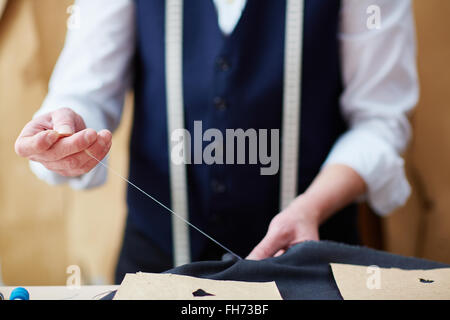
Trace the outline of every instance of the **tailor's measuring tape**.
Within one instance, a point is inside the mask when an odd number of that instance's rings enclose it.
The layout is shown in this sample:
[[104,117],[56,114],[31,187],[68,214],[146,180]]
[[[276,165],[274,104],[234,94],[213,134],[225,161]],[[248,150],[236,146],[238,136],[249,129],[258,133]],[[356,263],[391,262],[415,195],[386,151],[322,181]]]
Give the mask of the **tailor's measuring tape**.
[[[191,262],[189,232],[187,225],[181,222],[188,220],[188,206],[187,183],[186,167],[184,163],[180,164],[175,164],[171,159],[170,152],[172,146],[171,135],[175,130],[184,128],[183,76],[183,0],[166,0],[165,39],[166,98],[167,104],[167,121],[169,153],[169,168],[171,199],[171,205],[174,211],[178,213],[182,219],[172,219],[172,232],[174,264],[177,266]],[[186,143],[183,150],[186,150]],[[184,143],[188,139],[183,139]]]
[[285,36],[284,69],[283,100],[282,136],[282,146],[280,184],[280,210],[284,209],[294,200],[297,195],[297,188],[299,149],[301,106],[301,83],[303,32],[304,8],[304,0],[287,0],[286,9],[286,19]]
[[[284,75],[283,94],[282,145],[282,158],[280,178],[280,210],[284,209],[297,195],[297,185],[299,152],[301,72],[302,56],[304,0],[287,0],[286,7]],[[168,127],[169,140],[174,129],[184,128],[182,63],[183,49],[183,0],[166,0],[166,84]],[[188,206],[186,169],[184,164],[176,165],[171,161],[169,153],[172,206],[184,219],[188,220]],[[180,222],[172,219],[172,229],[174,248],[174,253],[176,264],[189,262],[189,232]]]

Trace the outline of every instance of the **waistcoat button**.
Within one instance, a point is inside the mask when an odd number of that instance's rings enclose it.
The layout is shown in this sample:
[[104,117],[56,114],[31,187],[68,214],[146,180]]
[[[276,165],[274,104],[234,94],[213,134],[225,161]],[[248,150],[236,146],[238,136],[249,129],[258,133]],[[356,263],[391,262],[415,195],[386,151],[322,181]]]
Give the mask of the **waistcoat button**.
[[224,193],[226,190],[226,186],[222,183],[216,180],[213,180],[211,183],[211,187],[214,193]]
[[225,110],[227,108],[227,104],[223,98],[219,97],[215,97],[213,103],[214,101],[215,108],[219,110]]
[[228,71],[231,67],[231,66],[228,60],[222,57],[219,57],[216,62],[217,62],[217,67],[218,65],[219,70],[224,71]]

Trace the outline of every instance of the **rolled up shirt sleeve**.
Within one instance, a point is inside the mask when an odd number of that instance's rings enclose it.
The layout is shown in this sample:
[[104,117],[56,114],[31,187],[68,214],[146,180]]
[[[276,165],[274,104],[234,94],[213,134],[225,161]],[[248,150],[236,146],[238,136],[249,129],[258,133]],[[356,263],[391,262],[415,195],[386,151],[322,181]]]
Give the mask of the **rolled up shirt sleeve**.
[[[410,0],[344,0],[341,13],[341,27],[339,37],[342,59],[342,73],[344,88],[340,101],[342,113],[349,126],[348,130],[337,140],[324,164],[344,164],[355,170],[366,182],[367,192],[364,197],[377,214],[386,215],[405,203],[411,192],[404,170],[404,162],[401,156],[410,140],[411,132],[408,115],[417,103],[419,91],[416,64],[416,49],[414,24],[411,4]],[[373,27],[366,22],[372,14],[376,14],[377,9],[380,15],[379,28]]]
[[[132,74],[130,65],[135,46],[134,5],[132,0],[99,1],[83,0],[77,0],[73,6],[74,19],[78,19],[76,27],[68,29],[65,44],[53,72],[49,85],[49,91],[41,107],[36,113],[34,117],[65,107],[70,108],[84,119],[86,126],[97,131],[104,129],[115,130],[120,122],[126,92],[130,85]],[[89,172],[79,177],[67,178],[49,170],[38,162],[30,161],[30,168],[39,178],[51,184],[69,183],[73,189],[82,189],[96,187],[106,182],[107,170],[99,164]],[[103,162],[108,161],[106,156]]]

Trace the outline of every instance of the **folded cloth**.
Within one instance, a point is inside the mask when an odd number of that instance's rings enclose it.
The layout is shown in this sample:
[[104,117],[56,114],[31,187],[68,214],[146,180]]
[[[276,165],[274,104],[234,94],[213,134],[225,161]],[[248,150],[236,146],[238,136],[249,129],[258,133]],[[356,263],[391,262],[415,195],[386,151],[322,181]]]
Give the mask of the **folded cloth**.
[[[281,256],[260,261],[225,259],[221,261],[205,261],[192,263],[168,270],[164,273],[171,273],[211,279],[262,282],[275,281],[283,299],[297,299],[338,300],[342,299],[332,273],[329,263],[338,263],[360,265],[375,265],[386,268],[392,267],[404,269],[429,269],[450,267],[449,265],[418,258],[406,257],[359,246],[354,246],[328,241],[307,241],[294,246]],[[105,299],[113,299],[114,293],[104,298]]]

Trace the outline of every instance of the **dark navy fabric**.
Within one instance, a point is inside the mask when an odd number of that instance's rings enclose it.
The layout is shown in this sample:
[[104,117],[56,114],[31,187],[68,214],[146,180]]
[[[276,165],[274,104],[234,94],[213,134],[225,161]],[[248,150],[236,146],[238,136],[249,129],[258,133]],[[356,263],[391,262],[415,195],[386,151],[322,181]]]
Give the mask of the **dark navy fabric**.
[[[386,268],[419,269],[448,268],[450,266],[442,263],[410,257],[402,256],[358,246],[353,246],[327,241],[307,241],[294,246],[281,256],[260,261],[239,260],[205,261],[188,264],[166,271],[166,273],[171,273],[218,280],[229,280],[261,282],[275,281],[283,299],[342,299],[332,273],[329,263],[338,263],[368,266],[373,265]],[[104,299],[112,299],[113,293]]]
[[[202,120],[203,130],[219,128],[225,136],[225,129],[281,129],[285,14],[285,0],[249,0],[237,25],[231,35],[225,36],[220,30],[213,1],[189,0],[184,4],[183,63],[185,126],[194,138],[193,121]],[[220,165],[188,164],[189,220],[239,254],[245,257],[263,237],[272,218],[279,211],[279,175],[260,176],[260,165]],[[165,4],[163,0],[136,0],[137,26],[137,47],[135,61],[135,107],[130,152],[130,180],[170,207],[168,137],[167,132],[164,46]],[[339,97],[342,91],[337,34],[340,0],[306,0],[305,5],[301,129],[298,192],[303,192],[313,180],[338,136],[346,129],[339,110]],[[130,186],[127,195],[129,220],[163,251],[172,254],[171,216],[162,208]],[[340,213],[321,229],[321,238],[351,243],[357,243],[355,209],[351,207]],[[198,260],[209,240],[191,229],[191,248],[193,261]]]
[[[157,273],[163,272],[173,267],[171,252],[165,252],[141,230],[128,221],[124,234],[122,247],[116,267],[115,274],[115,283],[120,285],[126,273],[134,273],[139,271]],[[204,246],[202,251],[197,255],[197,260],[202,261],[209,261],[220,260],[224,256],[225,252],[221,247],[210,241]]]
[[[139,271],[157,273],[163,272],[173,267],[171,254],[162,250],[155,242],[130,221],[128,221],[124,233],[123,242],[115,272],[115,283],[120,285],[126,273],[134,273]],[[210,240],[202,248],[197,257],[197,261],[208,261],[221,260],[224,255],[230,255],[219,246]]]

